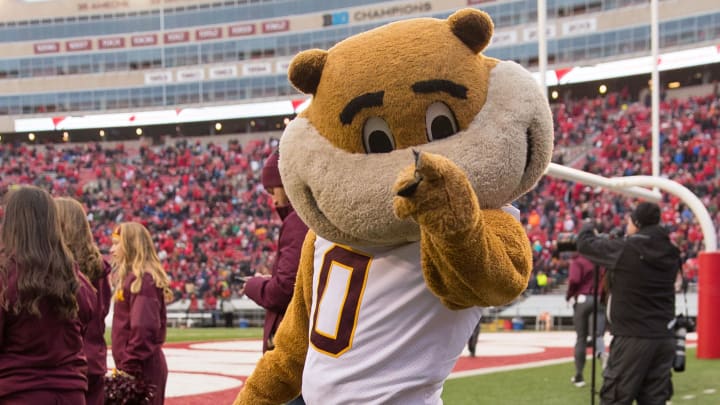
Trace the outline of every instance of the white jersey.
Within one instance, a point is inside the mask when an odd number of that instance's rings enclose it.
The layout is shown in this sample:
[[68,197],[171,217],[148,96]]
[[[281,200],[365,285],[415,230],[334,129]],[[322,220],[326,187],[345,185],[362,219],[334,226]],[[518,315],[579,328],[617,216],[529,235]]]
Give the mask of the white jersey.
[[442,404],[441,394],[444,381],[451,371],[481,316],[481,308],[477,307],[456,311],[448,309],[427,289],[420,265],[420,243],[414,243],[388,248],[354,248],[335,244],[318,236],[315,243],[313,286],[313,297],[310,318],[310,342],[303,375],[302,393],[307,404]]

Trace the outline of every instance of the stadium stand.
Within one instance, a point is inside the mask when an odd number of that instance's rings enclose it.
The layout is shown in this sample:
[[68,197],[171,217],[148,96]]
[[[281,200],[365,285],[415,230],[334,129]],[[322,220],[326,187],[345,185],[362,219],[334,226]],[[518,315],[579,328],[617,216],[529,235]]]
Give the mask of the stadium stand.
[[[0,193],[17,183],[41,185],[56,195],[68,195],[79,199],[87,206],[94,234],[102,248],[109,249],[111,229],[121,220],[136,220],[146,225],[152,232],[171,279],[176,299],[181,300],[193,294],[203,298],[209,293],[218,297],[223,289],[239,290],[238,278],[268,266],[279,223],[270,210],[258,178],[262,162],[276,145],[279,132],[236,136],[196,138],[168,138],[165,145],[148,145],[141,142],[113,143],[30,145],[26,143],[0,145]],[[555,104],[557,161],[569,150],[583,150],[578,160],[564,163],[607,176],[627,175],[649,171],[649,109],[645,104],[611,96]],[[606,232],[620,227],[630,207],[628,198],[583,185],[545,177],[534,190],[517,202],[533,248],[535,265],[528,293],[559,292],[567,275],[567,259],[555,251],[554,241],[558,233],[574,231],[584,214],[603,222]],[[667,100],[662,105],[663,138],[662,155],[664,172],[698,194],[714,217],[717,227],[720,223],[720,179],[717,154],[720,143],[720,98],[717,94]],[[696,257],[701,247],[702,235],[689,210],[674,197],[667,197],[663,220],[671,225],[673,239],[683,250],[688,278],[695,282],[697,271]],[[540,308],[542,303],[532,299],[499,314],[527,316],[527,308]],[[536,275],[547,275],[547,286],[538,287]],[[546,300],[558,300],[555,295]]]
[[1,177],[0,188],[3,192],[15,184],[32,184],[46,188],[55,195],[65,195],[79,199],[87,207],[95,238],[103,249],[109,249],[111,231],[117,222],[133,220],[143,223],[152,232],[160,255],[172,280],[172,288],[177,299],[194,293],[202,297],[209,292],[218,296],[223,289],[230,288],[236,291],[240,288],[239,277],[250,275],[266,266],[274,251],[274,235],[278,232],[279,224],[273,217],[258,177],[262,162],[276,145],[277,140],[253,138],[241,144],[236,137],[225,145],[208,142],[177,140],[166,146],[153,147],[136,144],[77,144],[36,146],[5,144],[0,146]]
[[[563,162],[583,170],[608,177],[650,173],[650,113],[647,104],[639,102],[622,102],[616,94],[607,97],[556,104],[553,109],[556,120],[556,143],[561,154],[565,145],[586,145],[584,154],[573,162]],[[549,290],[562,283],[567,274],[567,263],[561,255],[554,254],[554,241],[559,232],[574,232],[585,215],[602,222],[605,232],[617,231],[621,228],[632,201],[625,197],[581,184],[544,177],[536,188],[518,201],[535,256],[535,273],[543,272],[548,275]],[[661,105],[662,136],[661,141],[661,163],[664,175],[684,185],[700,197],[713,217],[716,225],[720,222],[720,176],[718,172],[718,149],[720,145],[720,97],[715,93],[706,95],[664,101]],[[683,250],[686,276],[692,281],[697,281],[697,255],[702,246],[702,234],[689,209],[674,196],[665,196],[663,222],[670,226],[673,241]],[[531,280],[531,291],[539,290]]]

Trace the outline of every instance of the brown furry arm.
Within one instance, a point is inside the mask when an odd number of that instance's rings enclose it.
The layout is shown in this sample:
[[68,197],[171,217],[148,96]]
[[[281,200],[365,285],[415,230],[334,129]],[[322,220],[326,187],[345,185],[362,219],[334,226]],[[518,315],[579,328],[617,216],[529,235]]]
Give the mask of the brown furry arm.
[[501,210],[480,210],[477,220],[469,231],[451,235],[435,235],[423,231],[421,244],[422,269],[428,286],[450,309],[458,309],[473,306],[497,306],[507,304],[521,294],[527,286],[532,267],[532,256],[529,242],[521,224],[511,215]]
[[265,353],[258,363],[253,373],[247,380],[243,388],[235,400],[234,405],[273,405],[287,402],[300,395],[302,380],[302,376],[308,344],[309,315],[311,309],[313,269],[315,234],[309,231],[303,244],[294,292],[287,311],[274,338],[275,348]]
[[429,153],[421,153],[416,166],[409,166],[399,176],[394,188],[398,193],[394,201],[395,214],[401,218],[413,218],[421,227],[421,255],[423,272],[429,289],[439,297],[448,308],[457,309],[473,306],[494,306],[506,304],[514,299],[526,288],[532,267],[532,258],[529,242],[521,225],[515,218],[499,209],[481,210],[476,196],[464,172],[447,158]]

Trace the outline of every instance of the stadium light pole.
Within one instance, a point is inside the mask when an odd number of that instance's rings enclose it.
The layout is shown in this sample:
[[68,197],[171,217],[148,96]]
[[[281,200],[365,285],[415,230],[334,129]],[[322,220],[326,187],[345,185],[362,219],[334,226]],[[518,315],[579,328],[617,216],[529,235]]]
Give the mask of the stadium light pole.
[[[160,11],[159,15],[160,19],[160,37],[158,42],[162,44],[160,47],[161,57],[161,69],[164,70],[166,66],[165,53],[165,26],[164,5],[165,4],[161,3]],[[163,106],[167,106],[167,84],[163,80],[162,90],[162,94]]]
[[660,106],[660,84],[658,67],[659,57],[659,25],[658,21],[659,17],[658,0],[651,0],[651,58],[652,62],[651,85],[651,103],[652,145],[651,152],[652,176],[660,176],[660,160],[659,128]]
[[537,27],[538,49],[538,65],[540,76],[540,86],[543,91],[544,96],[547,97],[546,73],[547,69],[547,48],[546,25],[547,15],[546,4],[546,0],[537,0]]

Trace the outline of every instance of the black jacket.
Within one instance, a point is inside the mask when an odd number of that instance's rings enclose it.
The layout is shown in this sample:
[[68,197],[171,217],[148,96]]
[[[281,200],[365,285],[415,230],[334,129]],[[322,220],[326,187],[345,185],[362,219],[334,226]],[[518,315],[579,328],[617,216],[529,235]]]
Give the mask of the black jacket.
[[675,296],[674,283],[681,264],[679,250],[670,241],[666,230],[656,225],[642,228],[635,234],[623,239],[609,239],[595,234],[593,223],[588,223],[583,226],[578,236],[577,244],[579,253],[585,256],[593,262],[608,269],[609,274],[610,296],[608,303],[608,318],[612,334],[616,336],[626,336],[652,338],[671,337],[673,333],[669,326],[675,315]]

